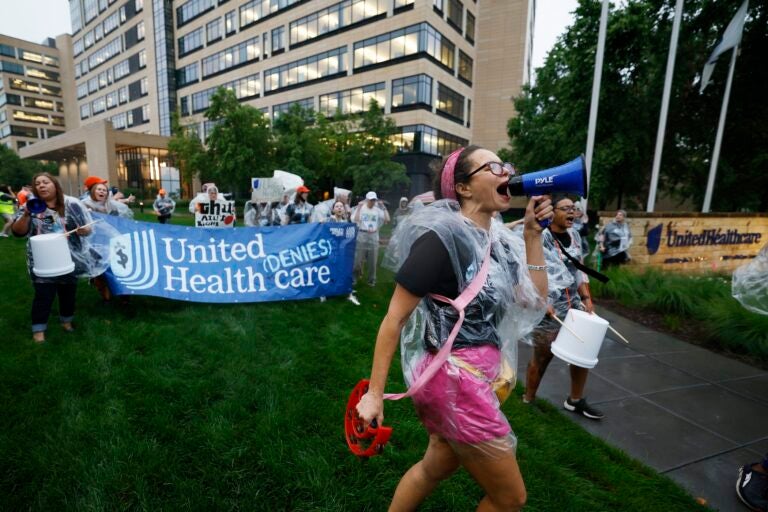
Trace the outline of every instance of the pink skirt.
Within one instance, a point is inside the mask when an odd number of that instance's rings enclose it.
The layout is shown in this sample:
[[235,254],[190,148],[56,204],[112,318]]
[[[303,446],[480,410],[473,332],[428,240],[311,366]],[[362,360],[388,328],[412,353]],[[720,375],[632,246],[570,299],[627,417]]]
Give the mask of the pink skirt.
[[[418,414],[423,424],[430,433],[439,435],[445,439],[462,443],[475,444],[505,436],[511,432],[511,428],[505,416],[500,410],[500,403],[490,384],[498,372],[501,357],[499,349],[490,345],[453,350],[452,354],[482,372],[487,379],[481,378],[464,369],[457,367],[448,360],[442,366],[422,389],[412,397]],[[430,364],[434,356],[428,353],[416,370],[414,378]]]

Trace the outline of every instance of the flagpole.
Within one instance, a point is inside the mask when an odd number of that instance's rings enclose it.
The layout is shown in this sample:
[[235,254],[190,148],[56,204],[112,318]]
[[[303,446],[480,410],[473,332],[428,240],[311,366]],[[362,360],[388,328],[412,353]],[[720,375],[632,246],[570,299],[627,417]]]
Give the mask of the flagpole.
[[729,101],[730,92],[734,73],[736,60],[739,46],[738,45],[733,48],[733,52],[725,90],[720,116],[709,174],[702,212],[706,213],[710,211],[711,202],[721,146],[722,139]]
[[675,62],[676,56],[676,52],[683,9],[683,0],[677,0],[668,57],[662,101],[661,109],[656,142],[650,187],[647,205],[647,212],[653,212],[655,207],[656,194],[658,183],[663,145],[668,114],[668,108]]
[[[601,85],[601,79],[607,27],[607,23],[609,0],[602,0],[602,6],[595,63],[588,129],[588,135],[585,159],[587,190],[584,194],[588,195],[590,187],[590,178],[596,128],[596,124],[599,102],[599,96]],[[587,212],[587,198],[584,197],[583,211]]]

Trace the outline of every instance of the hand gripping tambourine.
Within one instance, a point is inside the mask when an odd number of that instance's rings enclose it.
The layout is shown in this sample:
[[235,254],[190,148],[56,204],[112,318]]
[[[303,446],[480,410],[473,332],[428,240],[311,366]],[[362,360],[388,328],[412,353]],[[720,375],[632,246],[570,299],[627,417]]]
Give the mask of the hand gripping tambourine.
[[344,422],[346,442],[354,455],[365,458],[381,454],[392,433],[392,427],[378,426],[375,418],[366,428],[363,421],[357,413],[356,407],[362,397],[368,390],[369,381],[362,378],[351,392],[347,405]]

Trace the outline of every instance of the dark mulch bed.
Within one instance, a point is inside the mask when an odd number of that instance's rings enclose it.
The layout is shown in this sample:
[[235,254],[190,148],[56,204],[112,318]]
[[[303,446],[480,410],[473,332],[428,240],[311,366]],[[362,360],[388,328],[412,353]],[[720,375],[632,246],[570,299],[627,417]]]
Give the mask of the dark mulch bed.
[[672,329],[664,318],[664,314],[655,311],[628,307],[611,298],[602,297],[598,299],[597,304],[635,322],[657,331],[662,332],[681,340],[707,349],[727,357],[768,371],[768,362],[750,355],[737,353],[727,350],[709,340],[707,328],[702,322],[692,319],[685,322],[678,327]]

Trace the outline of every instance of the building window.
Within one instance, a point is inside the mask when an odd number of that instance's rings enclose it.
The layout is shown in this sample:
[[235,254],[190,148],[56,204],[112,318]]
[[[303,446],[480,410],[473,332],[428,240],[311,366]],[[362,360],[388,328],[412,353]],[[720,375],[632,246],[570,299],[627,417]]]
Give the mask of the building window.
[[106,95],[106,109],[110,109],[114,108],[118,106],[118,96],[117,91],[116,91]]
[[426,108],[431,110],[432,104],[432,78],[425,74],[421,74],[397,79],[392,81],[392,110],[417,107]]
[[[0,44],[0,55],[6,56],[8,57],[15,58],[17,57],[16,53],[16,49],[14,47],[4,44]],[[74,44],[73,47],[74,49]]]
[[141,12],[139,11],[143,10],[144,4],[144,0],[135,0],[135,11],[137,12]]
[[334,75],[338,73],[346,72],[346,61],[345,57],[347,50],[346,46],[340,48],[309,57],[278,67],[264,71],[265,91],[268,92],[310,81]]
[[86,25],[95,18],[97,17],[98,13],[98,5],[97,0],[84,0],[83,2],[85,22]]
[[234,10],[225,13],[225,31],[227,36],[228,36],[237,32],[237,12]]
[[394,8],[396,12],[397,10],[405,7],[414,5],[415,1],[416,0],[394,0]]
[[104,36],[103,24],[100,24],[95,27],[93,32],[94,34],[94,38],[96,42],[100,41]]
[[189,98],[186,96],[180,98],[180,115],[183,116],[188,116],[190,112],[189,111]]
[[447,0],[448,5],[447,20],[448,24],[450,25],[460,33],[462,32],[463,4],[458,0]]
[[177,8],[177,29],[191,20],[209,10],[214,8],[216,4],[216,0],[189,0]]
[[100,97],[102,98],[98,98],[92,102],[91,107],[93,115],[103,112],[106,108],[106,101],[104,97]]
[[73,35],[82,29],[83,25],[82,20],[82,8],[81,2],[77,1],[70,1],[69,3],[71,24],[72,30]]
[[118,98],[119,104],[123,104],[128,102],[129,100],[129,90],[128,86],[125,86],[118,89]]
[[106,72],[102,72],[98,74],[99,89],[104,88],[108,86],[107,76]]
[[206,26],[206,40],[207,44],[214,42],[222,38],[222,32],[221,30],[222,26],[221,19],[219,18],[210,22]]
[[81,120],[86,119],[91,116],[90,115],[90,103],[86,103],[80,106],[80,116]]
[[143,68],[146,67],[146,50],[142,50],[138,53],[139,57],[139,68]]
[[191,83],[196,83],[199,79],[199,64],[195,62],[177,70],[177,86],[180,87],[187,85]]
[[368,110],[371,100],[376,100],[379,106],[383,108],[386,104],[385,87],[385,83],[381,82],[376,84],[326,94],[319,97],[319,112],[328,117],[332,117],[339,111],[343,115],[357,113]]
[[234,67],[242,65],[249,62],[258,60],[261,52],[259,36],[258,36],[210,56],[202,60],[202,74],[204,78],[220,73]]
[[281,115],[288,112],[294,105],[298,105],[304,110],[309,111],[314,110],[314,99],[310,97],[300,100],[288,102],[280,104],[273,106],[273,111],[272,115],[273,121],[277,120]]
[[442,16],[442,15],[444,11],[444,0],[433,0],[433,9],[437,12]]
[[459,56],[458,77],[470,85],[472,84],[473,68],[473,59],[463,52],[464,51],[459,50]]
[[80,99],[87,96],[88,94],[88,87],[87,83],[82,83],[77,86],[77,99]]
[[475,16],[468,11],[467,10],[466,16],[465,33],[465,37],[470,43],[474,43],[475,39]]
[[361,41],[354,44],[354,68],[356,69],[423,52],[453,72],[454,65],[455,45],[427,23],[415,25]]
[[201,27],[179,38],[178,39],[178,50],[179,58],[195,50],[203,47],[203,35],[204,27]]
[[111,121],[114,129],[118,129],[119,130],[127,128],[127,117],[125,112],[122,113],[117,114],[111,118]]
[[257,22],[263,18],[285,9],[303,0],[252,0],[239,8],[240,18],[240,30]]
[[104,27],[104,31],[105,35],[110,33],[119,27],[120,21],[119,16],[119,12],[116,11],[105,19],[103,23]]
[[462,125],[464,122],[464,96],[440,83],[439,82],[436,107],[436,111],[451,119],[460,122]]
[[344,27],[350,26],[376,16],[386,13],[389,0],[346,0],[316,12],[290,23],[290,42],[292,46],[326,34],[332,33]]
[[87,49],[91,47],[95,43],[93,31],[90,31],[85,34],[83,39],[84,41],[85,49]]
[[122,37],[117,37],[101,48],[92,53],[88,58],[88,63],[90,70],[94,69],[115,56],[119,54],[122,50]]
[[18,63],[5,61],[0,60],[0,71],[22,75],[24,75],[24,67]]
[[112,67],[115,82],[116,81],[119,80],[126,76],[130,73],[130,66],[129,61],[130,60],[126,59]]
[[93,93],[97,91],[98,91],[98,78],[96,77],[92,77],[94,78],[89,79],[87,83],[88,83],[88,90],[89,94]]
[[392,136],[392,141],[399,152],[419,152],[436,155],[446,155],[462,146],[467,146],[469,141],[460,137],[438,130],[430,126],[424,125],[408,125],[399,127],[399,133]]
[[283,51],[285,47],[285,28],[283,25],[272,30],[271,35],[271,55],[275,55]]
[[136,25],[137,31],[137,40],[140,41],[144,39],[145,37],[145,25],[143,21],[141,21]]
[[[192,111],[193,114],[206,110],[210,104],[210,99],[215,92],[220,88],[228,89],[233,91],[237,99],[242,100],[256,97],[260,94],[261,88],[261,82],[258,74],[249,76],[195,93],[191,95]],[[182,107],[185,107],[185,102],[182,100]],[[181,115],[188,115],[183,113]]]

